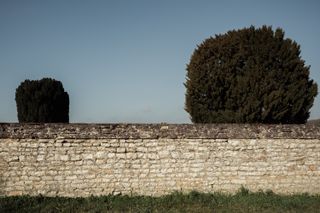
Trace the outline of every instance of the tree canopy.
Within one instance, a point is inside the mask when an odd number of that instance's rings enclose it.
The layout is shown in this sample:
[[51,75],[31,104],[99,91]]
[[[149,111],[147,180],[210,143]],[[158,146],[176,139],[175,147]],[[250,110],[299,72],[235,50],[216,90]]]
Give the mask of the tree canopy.
[[279,28],[273,31],[272,27],[264,26],[259,28],[251,27],[232,31],[209,38],[202,42],[195,50],[187,67],[185,108],[194,123],[305,123],[309,117],[309,111],[317,94],[317,85],[309,77],[310,66],[306,66],[300,55],[300,46],[293,40],[284,37],[284,31]]
[[65,123],[69,122],[69,96],[67,92],[65,92],[63,86],[61,82],[50,78],[44,78],[40,80],[26,80],[20,84],[20,85],[16,90],[16,94],[15,98],[17,107],[18,117],[19,122],[40,122],[53,123],[60,122]]

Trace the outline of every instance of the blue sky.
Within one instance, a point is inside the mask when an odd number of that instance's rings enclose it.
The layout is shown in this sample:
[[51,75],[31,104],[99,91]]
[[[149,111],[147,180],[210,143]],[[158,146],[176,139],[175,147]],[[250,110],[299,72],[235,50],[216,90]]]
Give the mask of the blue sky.
[[[24,79],[40,79],[44,77],[51,77],[61,81],[70,97],[70,122],[127,122],[148,123],[153,122],[190,123],[189,115],[184,111],[186,64],[197,45],[207,38],[230,30],[251,26],[272,25],[274,29],[280,27],[285,31],[286,35],[301,44],[301,56],[311,68],[311,78],[320,84],[320,62],[319,58],[320,44],[320,1],[304,0],[264,0],[205,1],[201,0],[134,0],[106,0],[102,1],[94,0],[0,0],[0,122],[17,122],[15,99],[15,90]],[[311,114],[311,118],[320,118],[320,99],[316,98]]]

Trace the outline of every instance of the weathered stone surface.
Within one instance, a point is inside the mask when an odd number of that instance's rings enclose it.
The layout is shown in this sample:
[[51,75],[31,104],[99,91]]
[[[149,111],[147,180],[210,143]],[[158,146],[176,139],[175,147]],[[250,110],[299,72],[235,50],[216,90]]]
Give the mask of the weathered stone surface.
[[84,196],[121,193],[127,194],[161,195],[177,190],[187,191],[194,190],[205,192],[221,191],[226,192],[236,192],[242,185],[254,191],[270,189],[278,193],[320,193],[320,143],[319,128],[311,126],[299,125],[180,125],[155,124],[34,124],[0,124],[0,195],[18,195],[25,194],[36,195],[41,194],[49,196]]
[[188,138],[219,139],[231,138],[236,139],[257,139],[278,138],[311,139],[320,138],[320,128],[312,125],[271,125],[249,124],[181,124],[177,125],[173,124],[41,124],[33,123],[35,124],[0,123],[0,138],[25,139],[23,138],[38,139],[43,139],[56,138],[65,143],[64,146],[70,146],[64,139],[151,139],[168,138],[177,139],[181,138],[186,139]]

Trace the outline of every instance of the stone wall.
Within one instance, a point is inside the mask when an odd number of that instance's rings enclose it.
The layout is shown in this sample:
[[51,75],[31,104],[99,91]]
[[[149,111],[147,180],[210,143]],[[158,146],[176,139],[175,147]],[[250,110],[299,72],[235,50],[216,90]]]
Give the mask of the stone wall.
[[314,126],[296,125],[238,125],[234,124],[204,125],[133,124],[0,124],[0,195],[22,195],[20,194],[55,196],[84,196],[108,194],[129,194],[160,195],[178,191],[187,192],[193,190],[204,192],[222,191],[227,192],[236,192],[242,185],[253,191],[263,189],[285,194],[306,192],[314,194],[320,194],[320,129]]

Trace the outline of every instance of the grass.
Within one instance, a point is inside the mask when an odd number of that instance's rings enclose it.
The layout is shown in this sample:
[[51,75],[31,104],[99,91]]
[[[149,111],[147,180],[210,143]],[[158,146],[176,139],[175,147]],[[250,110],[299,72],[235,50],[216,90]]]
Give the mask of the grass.
[[320,212],[320,195],[296,194],[298,195],[277,195],[270,191],[253,193],[242,187],[236,195],[217,193],[212,194],[193,192],[186,194],[178,192],[168,195],[160,197],[142,196],[112,195],[83,198],[49,197],[37,196],[36,197],[24,196],[0,197],[0,212],[41,212],[45,213],[56,212],[75,212],[79,213],[84,212],[135,212],[164,212],[168,213],[173,212],[238,212],[312,212]]

